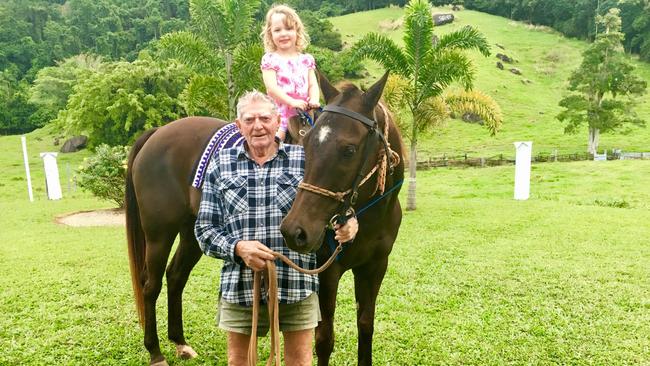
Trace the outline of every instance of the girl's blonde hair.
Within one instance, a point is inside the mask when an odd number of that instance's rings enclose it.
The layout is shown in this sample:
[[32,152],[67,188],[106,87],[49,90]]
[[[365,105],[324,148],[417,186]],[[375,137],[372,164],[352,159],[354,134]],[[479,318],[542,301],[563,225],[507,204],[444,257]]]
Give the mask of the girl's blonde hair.
[[301,52],[306,48],[309,43],[309,37],[306,32],[303,24],[296,11],[287,5],[279,4],[274,4],[268,11],[266,15],[266,23],[261,34],[266,52],[272,52],[276,51],[276,47],[272,40],[271,27],[271,17],[276,14],[281,14],[285,16],[284,21],[285,26],[291,27],[296,30],[296,47],[299,52]]

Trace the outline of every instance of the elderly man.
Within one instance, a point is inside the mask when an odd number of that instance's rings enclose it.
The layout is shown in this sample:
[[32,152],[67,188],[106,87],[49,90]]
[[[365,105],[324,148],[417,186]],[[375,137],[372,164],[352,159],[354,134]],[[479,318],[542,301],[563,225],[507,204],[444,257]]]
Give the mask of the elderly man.
[[[236,124],[246,141],[242,146],[223,150],[216,154],[209,166],[195,229],[196,236],[205,255],[225,260],[221,272],[218,326],[228,332],[228,365],[247,365],[247,354],[251,331],[253,296],[253,271],[264,270],[266,261],[275,259],[271,251],[282,253],[303,268],[315,269],[316,259],[315,254],[302,254],[292,251],[285,246],[279,228],[281,221],[287,214],[295,197],[298,184],[303,179],[304,163],[304,152],[301,146],[283,144],[274,137],[281,121],[273,100],[258,91],[252,91],[241,97],[237,106]],[[280,329],[283,333],[286,365],[311,365],[313,332],[320,318],[318,299],[318,276],[300,273],[277,260]],[[345,242],[353,239],[358,229],[356,219],[352,219],[336,231],[336,241]],[[265,306],[261,306],[258,334],[263,335],[268,331],[268,316]]]

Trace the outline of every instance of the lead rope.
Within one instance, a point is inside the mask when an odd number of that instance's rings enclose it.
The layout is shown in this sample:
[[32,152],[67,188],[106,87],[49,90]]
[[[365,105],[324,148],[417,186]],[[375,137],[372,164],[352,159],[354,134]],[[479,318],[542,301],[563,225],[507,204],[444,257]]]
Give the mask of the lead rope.
[[[249,366],[257,366],[257,329],[259,314],[259,306],[260,300],[262,275],[264,274],[265,285],[268,290],[266,295],[269,317],[271,336],[271,349],[269,357],[266,364],[268,366],[273,365],[280,366],[279,320],[279,307],[277,281],[277,270],[273,259],[266,262],[266,270],[254,272],[253,292],[252,327],[248,353],[248,362]],[[304,274],[313,275],[322,272],[328,268],[342,250],[342,244],[340,243],[330,257],[321,267],[311,270],[301,268],[284,255],[273,251],[273,255],[281,260],[292,268]]]

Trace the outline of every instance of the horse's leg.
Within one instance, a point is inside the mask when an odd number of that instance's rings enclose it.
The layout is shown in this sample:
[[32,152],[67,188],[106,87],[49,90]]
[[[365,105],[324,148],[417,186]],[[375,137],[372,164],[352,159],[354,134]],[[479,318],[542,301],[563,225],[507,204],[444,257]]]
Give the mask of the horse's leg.
[[319,275],[319,301],[322,319],[316,328],[315,343],[316,352],[319,366],[325,366],[329,365],[329,360],[334,348],[334,333],[333,324],[336,305],[336,299],[341,273],[335,264]]
[[196,357],[197,353],[188,345],[184,337],[182,310],[182,294],[190,273],[201,257],[202,253],[200,249],[194,234],[194,219],[180,230],[180,243],[166,271],[168,290],[168,338],[176,344],[177,352],[177,356],[184,359],[190,359]]
[[374,329],[374,322],[376,299],[384,276],[387,268],[388,258],[386,257],[375,262],[369,263],[363,266],[353,269],[355,286],[355,296],[357,304],[358,347],[358,365],[372,365],[372,340]]
[[145,262],[146,262],[143,289],[145,322],[144,331],[144,343],[146,348],[150,354],[150,364],[158,366],[168,365],[164,357],[161,353],[157,331],[156,314],[156,302],[162,287],[162,280],[168,258],[176,233],[158,233],[154,236],[147,235],[147,248]]

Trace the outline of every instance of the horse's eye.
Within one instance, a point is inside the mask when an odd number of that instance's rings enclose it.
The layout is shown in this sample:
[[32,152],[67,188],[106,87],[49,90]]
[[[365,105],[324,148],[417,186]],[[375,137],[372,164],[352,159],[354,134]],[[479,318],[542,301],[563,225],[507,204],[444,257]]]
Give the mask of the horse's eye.
[[351,158],[356,152],[356,146],[352,145],[349,145],[345,147],[343,151],[343,156],[346,158]]

